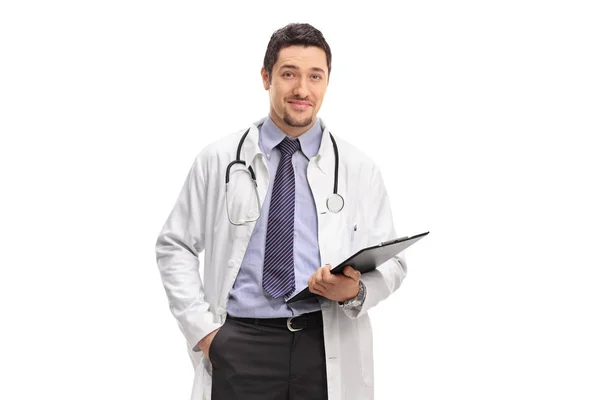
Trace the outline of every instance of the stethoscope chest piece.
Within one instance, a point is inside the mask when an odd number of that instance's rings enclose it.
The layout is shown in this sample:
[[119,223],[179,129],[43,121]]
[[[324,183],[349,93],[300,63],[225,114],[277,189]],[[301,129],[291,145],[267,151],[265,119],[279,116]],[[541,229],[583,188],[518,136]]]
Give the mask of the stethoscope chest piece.
[[343,209],[344,205],[344,200],[342,196],[336,193],[334,194],[333,194],[327,198],[326,203],[328,210],[333,213],[337,213],[341,211]]

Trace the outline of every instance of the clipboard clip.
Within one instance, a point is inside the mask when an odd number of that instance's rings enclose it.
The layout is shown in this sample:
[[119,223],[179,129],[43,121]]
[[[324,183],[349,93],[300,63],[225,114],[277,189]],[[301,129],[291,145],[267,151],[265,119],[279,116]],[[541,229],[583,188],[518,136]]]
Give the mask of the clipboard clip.
[[383,246],[399,242],[406,240],[410,237],[406,236],[404,237],[398,238],[387,241],[381,242],[377,245],[379,246]]

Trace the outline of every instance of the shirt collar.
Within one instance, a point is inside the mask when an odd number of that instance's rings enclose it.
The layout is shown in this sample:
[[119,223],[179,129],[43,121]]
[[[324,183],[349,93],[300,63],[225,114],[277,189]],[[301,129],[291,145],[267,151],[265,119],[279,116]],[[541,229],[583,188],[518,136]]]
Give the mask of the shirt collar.
[[[318,126],[321,133],[319,136],[320,143],[316,157],[317,164],[320,170],[324,173],[333,173],[335,160],[333,152],[333,146],[330,137],[330,133],[324,121],[320,117],[313,127]],[[259,128],[270,118],[266,117],[254,122],[248,130],[248,134],[243,144],[242,155],[248,166],[254,162],[254,158],[262,152],[259,146]],[[245,129],[239,133],[242,134],[247,130]],[[310,143],[307,148],[311,148]]]
[[[277,146],[287,135],[279,128],[275,124],[269,115],[264,121],[260,129],[259,142],[260,147],[265,154],[269,156],[275,146]],[[323,134],[323,129],[319,120],[317,120],[309,130],[297,137],[300,142],[302,153],[309,159],[313,158],[319,151]]]

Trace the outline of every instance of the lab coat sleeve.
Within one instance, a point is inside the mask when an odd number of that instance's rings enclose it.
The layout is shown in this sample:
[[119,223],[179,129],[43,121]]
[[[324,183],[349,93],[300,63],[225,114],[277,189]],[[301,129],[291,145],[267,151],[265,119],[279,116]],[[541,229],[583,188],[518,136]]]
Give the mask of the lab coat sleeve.
[[[404,253],[400,253],[374,270],[360,277],[366,288],[366,295],[365,300],[360,308],[352,309],[343,309],[347,316],[353,319],[358,318],[365,314],[373,307],[397,290],[405,277],[407,270]],[[393,239],[397,237],[395,232],[390,204],[385,186],[379,169],[374,167],[371,189],[367,192],[369,197],[367,200],[371,214],[369,218],[369,225],[368,243],[373,244]]]
[[164,288],[168,298],[170,309],[185,337],[194,351],[200,351],[197,345],[200,340],[221,325],[215,322],[213,316],[209,310],[209,303],[205,301],[203,285],[199,272],[199,255],[205,248],[206,180],[207,169],[201,153],[196,159],[192,166],[174,207],[171,212],[158,237],[156,244],[156,252],[157,262]]

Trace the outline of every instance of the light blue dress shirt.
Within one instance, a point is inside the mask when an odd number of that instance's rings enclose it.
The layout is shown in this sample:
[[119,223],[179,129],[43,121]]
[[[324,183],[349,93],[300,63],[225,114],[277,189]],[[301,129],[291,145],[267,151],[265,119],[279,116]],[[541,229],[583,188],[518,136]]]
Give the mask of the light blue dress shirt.
[[[266,159],[270,176],[269,185],[261,210],[260,216],[255,225],[237,277],[231,292],[227,306],[228,314],[238,317],[268,318],[289,317],[320,310],[320,304],[316,298],[286,304],[285,297],[274,299],[263,290],[263,270],[267,223],[273,184],[281,155],[277,146],[286,135],[267,117],[259,129],[259,146]],[[295,285],[296,291],[290,297],[303,290],[307,285],[309,277],[321,266],[318,239],[318,224],[316,207],[307,178],[307,168],[310,159],[317,155],[323,134],[319,120],[310,129],[298,137],[302,149],[295,153],[292,158],[295,175],[294,251]]]

